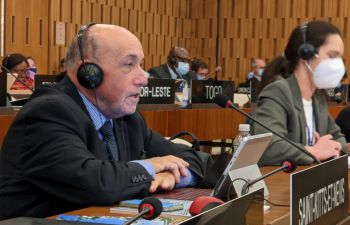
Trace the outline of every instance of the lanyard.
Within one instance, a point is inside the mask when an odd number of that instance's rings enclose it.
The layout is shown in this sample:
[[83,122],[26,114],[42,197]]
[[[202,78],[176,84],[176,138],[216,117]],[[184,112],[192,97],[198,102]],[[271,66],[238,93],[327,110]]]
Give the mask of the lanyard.
[[312,121],[313,121],[312,125],[312,129],[310,131],[310,129],[307,124],[306,122],[307,138],[307,144],[308,146],[312,146],[315,142],[315,116],[313,112],[312,117]]

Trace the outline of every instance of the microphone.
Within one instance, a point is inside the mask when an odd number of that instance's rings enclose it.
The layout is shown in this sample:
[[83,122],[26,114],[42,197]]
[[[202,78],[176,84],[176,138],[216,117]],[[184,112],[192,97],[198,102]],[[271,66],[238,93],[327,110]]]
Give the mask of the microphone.
[[162,212],[163,211],[163,207],[161,202],[158,198],[152,197],[148,197],[143,200],[142,200],[138,208],[139,214],[138,214],[125,223],[123,224],[125,225],[129,225],[136,221],[137,220],[142,217],[145,219],[150,220],[152,220],[159,216]]
[[293,172],[297,167],[297,165],[295,161],[291,159],[288,159],[283,161],[281,167],[278,168],[264,175],[259,178],[255,179],[251,181],[248,180],[248,182],[244,184],[241,191],[241,195],[248,193],[249,189],[249,187],[258,182],[278,172],[283,170],[284,172],[289,173]]
[[191,205],[189,209],[190,214],[193,216],[197,215],[211,209],[224,203],[222,200],[214,197],[208,196],[202,196],[195,198]]
[[29,86],[24,82],[21,80],[16,76],[12,73],[11,73],[9,69],[8,69],[4,66],[1,64],[0,63],[0,67],[4,70],[5,70],[6,73],[11,75],[11,76],[15,78],[16,81],[18,81],[32,92],[34,92],[34,89]]
[[220,93],[215,96],[215,103],[220,106],[224,108],[231,108],[237,111],[245,116],[258,124],[264,128],[280,138],[293,146],[302,152],[310,157],[315,161],[318,163],[322,163],[316,157],[309,152],[304,149],[285,137],[284,137],[254,118],[254,117],[243,111],[234,105],[230,100],[225,94]]

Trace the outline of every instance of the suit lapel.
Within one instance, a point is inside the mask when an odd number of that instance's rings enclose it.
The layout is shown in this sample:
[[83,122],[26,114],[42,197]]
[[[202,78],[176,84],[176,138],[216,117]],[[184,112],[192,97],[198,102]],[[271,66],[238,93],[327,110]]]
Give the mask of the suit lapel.
[[[85,114],[90,121],[92,126],[94,127],[93,121],[92,120],[80,96],[76,88],[73,84],[69,78],[69,77],[66,76],[58,83],[57,88],[68,96],[73,99],[73,101],[79,105],[81,109],[85,112]],[[99,151],[95,153],[95,154],[99,156],[99,158],[107,160],[109,159],[107,152],[107,148],[104,142],[99,138],[98,133],[96,130],[96,134],[95,138],[98,145],[98,149],[103,149],[103,151]]]
[[321,103],[322,100],[321,99],[323,96],[317,90],[313,97],[313,105],[315,116],[316,125],[315,128],[316,130],[321,136],[327,134],[327,119],[326,121],[323,119],[328,117],[328,108],[326,103],[324,104]]
[[299,124],[301,132],[301,139],[303,144],[306,145],[306,121],[303,104],[302,102],[302,98],[300,89],[295,76],[294,73],[291,77],[287,78],[291,91],[292,95],[295,95],[292,97],[293,101],[293,105],[294,105],[298,115]]
[[129,143],[125,140],[129,140],[127,136],[128,134],[126,128],[125,130],[126,126],[124,124],[123,118],[119,118],[121,119],[117,119],[113,120],[114,128],[114,132],[117,144],[118,149],[119,159],[121,161],[126,161],[130,158],[128,148],[129,150]]
[[86,114],[90,118],[89,114],[78,92],[76,88],[71,81],[68,76],[65,76],[58,84],[57,86],[59,90],[63,91],[66,95],[70,96],[83,110]]

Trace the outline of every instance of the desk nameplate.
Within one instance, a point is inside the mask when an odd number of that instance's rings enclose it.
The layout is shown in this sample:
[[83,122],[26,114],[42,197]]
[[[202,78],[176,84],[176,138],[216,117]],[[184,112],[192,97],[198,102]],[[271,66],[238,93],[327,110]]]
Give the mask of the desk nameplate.
[[147,86],[141,87],[140,98],[139,104],[173,104],[175,100],[175,80],[173,79],[148,79],[148,83]]
[[290,177],[290,199],[291,205],[290,209],[291,219],[291,225],[304,225],[335,224],[345,218],[348,214],[348,168],[347,164],[348,160],[348,155],[343,156],[293,174]]

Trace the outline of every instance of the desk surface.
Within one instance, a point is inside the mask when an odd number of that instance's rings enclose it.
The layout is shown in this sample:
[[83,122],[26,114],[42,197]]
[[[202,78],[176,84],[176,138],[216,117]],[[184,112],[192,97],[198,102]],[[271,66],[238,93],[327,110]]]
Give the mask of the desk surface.
[[[282,172],[280,172],[266,179],[265,180],[270,193],[269,200],[274,203],[279,204],[285,205],[289,205],[290,183],[289,179],[290,175]],[[124,216],[122,214],[111,213],[110,210],[111,206],[105,207],[90,207],[74,211],[67,213],[68,214],[77,215],[100,216],[106,215],[111,216]],[[271,206],[267,213],[265,213],[264,218],[264,224],[271,224],[271,222],[284,216],[289,213],[289,207],[285,207]],[[176,191],[179,195],[182,192],[193,192],[193,198],[204,193],[210,193],[209,191],[204,189],[200,189],[200,193],[196,193],[196,190],[191,188],[191,189],[186,188],[184,189],[180,189],[175,191],[174,196],[176,199]],[[271,171],[277,167],[265,167],[260,169],[264,175],[265,174],[270,171]],[[295,171],[299,171],[306,168],[305,166],[301,166]],[[349,192],[350,187],[349,185],[348,190]],[[348,174],[348,175],[350,179],[350,174]],[[129,214],[124,214],[125,216]],[[350,201],[350,198],[347,200]]]

